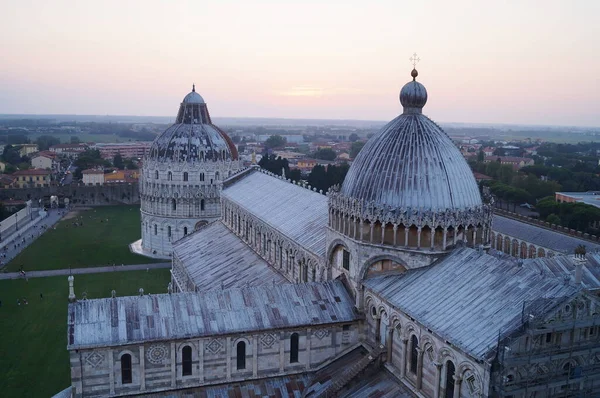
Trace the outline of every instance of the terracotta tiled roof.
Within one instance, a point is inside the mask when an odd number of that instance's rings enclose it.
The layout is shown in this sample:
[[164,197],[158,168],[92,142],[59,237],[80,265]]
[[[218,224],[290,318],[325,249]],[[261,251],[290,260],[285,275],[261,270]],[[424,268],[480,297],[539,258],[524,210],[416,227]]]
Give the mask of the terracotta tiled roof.
[[42,169],[29,169],[27,170],[19,170],[14,173],[13,172],[13,176],[19,176],[38,175],[48,175],[52,173],[48,170]]

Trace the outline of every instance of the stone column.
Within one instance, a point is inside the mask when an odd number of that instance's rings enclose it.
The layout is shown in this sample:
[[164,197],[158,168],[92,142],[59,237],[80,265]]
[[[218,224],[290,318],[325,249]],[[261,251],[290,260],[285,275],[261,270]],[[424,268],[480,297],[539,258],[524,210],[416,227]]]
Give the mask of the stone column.
[[385,240],[385,231],[387,224],[381,223],[381,244],[383,244]]
[[198,363],[199,361],[198,372],[199,382],[204,384],[204,340],[200,339],[198,342]]
[[370,235],[369,242],[372,243],[373,243],[374,233],[374,225],[372,221],[370,221]]
[[436,377],[434,385],[434,397],[432,398],[439,398],[439,394],[441,379],[441,372],[442,364],[440,363],[434,363],[434,364],[436,368]]
[[421,244],[421,234],[422,230],[421,227],[418,227],[417,230],[417,248],[419,248],[420,250]]
[[432,228],[430,228],[430,248],[433,249],[434,247],[435,238],[435,234],[436,230]]
[[407,355],[408,339],[402,339],[402,358],[400,368],[400,378],[404,378],[406,374],[406,369]]
[[253,367],[253,377],[257,377],[258,373],[258,336],[254,334],[252,342],[253,346],[252,345],[253,355],[252,361]]
[[460,394],[462,378],[459,376],[455,375],[453,376],[454,380],[454,388],[453,397],[456,398],[460,398]]
[[313,329],[309,328],[307,329],[306,338],[306,369],[309,370],[311,366],[311,340],[312,330]]
[[[170,344],[171,352],[171,387],[175,387],[176,385],[176,347],[174,342]],[[142,361],[142,359],[139,360]]]
[[393,341],[393,336],[394,328],[389,325],[388,326],[386,342],[387,346],[387,350],[386,361],[389,363],[393,362],[392,361]]
[[107,352],[107,356],[109,367],[109,384],[110,392],[113,396],[115,393],[115,379],[113,351],[112,349],[108,349]]
[[408,236],[410,228],[405,226],[404,233],[404,246],[407,247],[408,245]]
[[140,391],[145,391],[145,365],[144,346],[140,344],[139,348],[140,364],[139,368],[140,380]]
[[447,244],[447,237],[448,229],[449,228],[445,227],[443,229],[443,238],[442,249],[445,250],[446,250]]
[[227,337],[226,340],[226,375],[227,381],[231,380],[231,337]]
[[422,384],[423,361],[423,356],[424,352],[422,348],[417,348],[417,354],[418,352],[417,361],[417,375],[416,386],[417,390],[421,390]]
[[393,246],[396,246],[397,244],[397,232],[398,226],[397,224],[393,224]]
[[284,332],[280,332],[279,335],[279,372],[282,373],[284,372],[285,356],[285,347]]

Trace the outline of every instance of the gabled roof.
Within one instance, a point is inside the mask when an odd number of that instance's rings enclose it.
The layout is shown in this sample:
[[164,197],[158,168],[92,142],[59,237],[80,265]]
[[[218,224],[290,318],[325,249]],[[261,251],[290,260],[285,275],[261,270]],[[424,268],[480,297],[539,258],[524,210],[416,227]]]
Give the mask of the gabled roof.
[[114,346],[161,340],[170,340],[297,327],[312,325],[330,324],[354,321],[358,316],[354,310],[354,303],[340,280],[318,283],[269,285],[239,289],[215,290],[200,294],[192,292],[85,300],[69,304],[68,311],[68,349]]
[[307,250],[321,257],[325,257],[326,235],[326,230],[328,219],[328,202],[326,196],[288,182],[255,169],[247,170],[241,178],[237,175],[232,177],[230,185],[226,183],[221,196],[242,207],[248,212],[302,246]]
[[47,175],[51,174],[51,171],[44,169],[30,169],[26,170],[18,170],[11,175],[16,176],[20,176],[39,175]]
[[285,278],[271,267],[246,244],[220,221],[216,221],[173,244],[173,256],[181,262],[187,274],[200,292],[223,288],[239,288],[247,285],[252,286],[287,282]]
[[82,171],[82,174],[104,174],[104,172],[103,170],[93,169],[87,169]]
[[521,326],[524,304],[531,311],[541,315],[556,307],[557,303],[572,297],[582,288],[569,283],[551,273],[540,272],[538,268],[520,265],[512,259],[500,258],[468,248],[454,250],[448,257],[429,267],[406,272],[400,275],[391,275],[375,277],[364,282],[366,287],[444,339],[476,358],[485,360],[495,348],[499,337],[508,336]]

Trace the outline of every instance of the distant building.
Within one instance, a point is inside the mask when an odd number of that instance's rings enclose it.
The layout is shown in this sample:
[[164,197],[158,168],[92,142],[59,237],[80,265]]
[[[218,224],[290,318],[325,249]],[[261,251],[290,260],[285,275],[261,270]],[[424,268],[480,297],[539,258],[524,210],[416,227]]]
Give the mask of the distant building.
[[34,153],[38,151],[38,145],[36,144],[23,144],[20,149],[19,152],[21,156],[26,156],[32,153]]
[[67,144],[60,144],[54,145],[49,148],[51,152],[70,157],[77,157],[81,153],[86,151],[89,147],[89,145],[84,143],[80,143],[74,144],[71,143]]
[[142,158],[147,155],[148,152],[152,143],[150,142],[132,142],[128,143],[100,143],[96,144],[96,148],[100,151],[101,156],[106,159],[111,159],[118,154],[120,154],[122,158]]
[[520,169],[526,166],[534,166],[534,160],[530,158],[519,157],[503,156],[486,156],[484,162],[486,163],[495,162],[499,162],[504,165],[510,165],[516,170]]
[[138,170],[116,170],[112,172],[104,174],[104,183],[108,184],[111,183],[130,183],[137,182],[139,178],[139,174],[140,174]]
[[87,169],[82,172],[82,182],[86,185],[103,185],[105,181],[104,174],[103,170],[93,169]]
[[58,171],[59,163],[57,154],[49,151],[42,151],[32,157],[31,161],[32,167],[40,169],[49,169],[54,171]]
[[600,208],[600,191],[589,191],[585,192],[555,192],[555,201],[563,203],[583,203],[594,206]]
[[51,173],[49,170],[41,169],[31,169],[27,170],[20,170],[12,174],[16,179],[14,183],[18,188],[43,187],[50,185],[51,177]]
[[6,175],[2,174],[4,175],[0,175],[0,188],[12,188],[14,183],[15,177],[11,175]]
[[477,182],[492,180],[493,180],[493,178],[489,176],[482,174],[483,173],[473,172],[474,176]]

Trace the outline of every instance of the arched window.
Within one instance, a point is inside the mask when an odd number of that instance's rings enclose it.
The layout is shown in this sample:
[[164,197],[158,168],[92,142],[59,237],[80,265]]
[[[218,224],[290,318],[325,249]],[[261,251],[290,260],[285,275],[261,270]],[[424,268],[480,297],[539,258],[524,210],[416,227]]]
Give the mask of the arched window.
[[177,204],[176,199],[172,199],[172,211],[176,211],[177,209]]
[[170,170],[168,173],[168,181],[172,181],[172,173]]
[[205,210],[205,200],[203,199],[201,199],[200,204],[200,210],[203,211]]
[[297,363],[298,361],[299,345],[299,337],[298,333],[293,333],[290,338],[290,363]]
[[242,370],[246,368],[246,343],[243,341],[241,341],[237,343],[237,370]]
[[158,225],[154,224],[154,234],[157,235],[157,226]]
[[201,182],[203,182],[205,179],[205,175],[204,173],[200,173],[199,176]]
[[216,172],[215,175],[215,180],[217,180],[218,181],[220,176],[219,172]]
[[122,384],[128,384],[132,383],[132,362],[131,355],[129,354],[123,354],[120,359],[121,363],[121,368]]
[[188,172],[184,172],[183,175],[183,181],[186,182],[188,181]]
[[168,226],[167,228],[168,234],[169,239],[172,235],[172,231],[171,226]]
[[454,386],[455,382],[454,378],[455,372],[455,367],[452,361],[447,361],[446,364],[446,379],[445,398],[454,398]]
[[187,376],[192,375],[192,348],[187,345],[183,347],[182,352],[182,376]]
[[159,172],[157,169],[155,172],[155,179],[159,179]]
[[413,374],[417,374],[418,350],[418,340],[416,336],[412,334],[411,341],[411,345],[410,366],[410,370]]
[[183,231],[184,229],[184,236],[187,236],[188,232],[188,228],[186,227],[184,227]]

